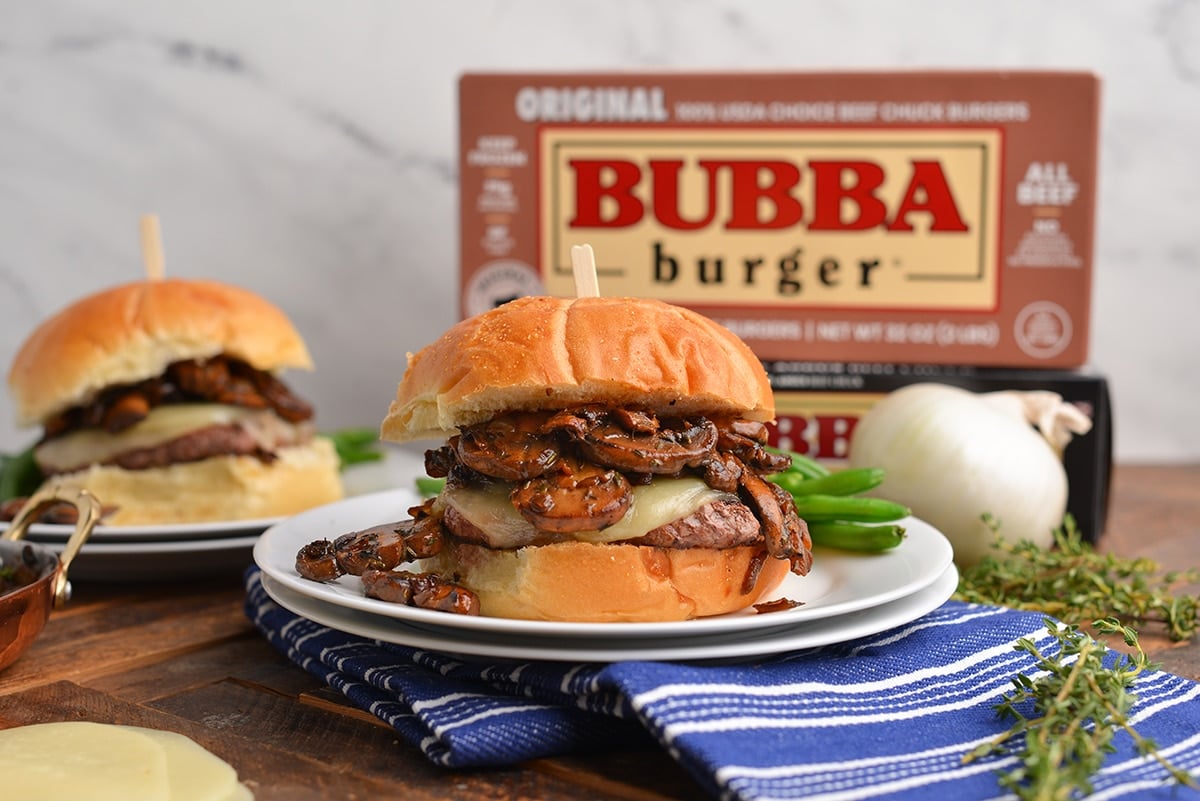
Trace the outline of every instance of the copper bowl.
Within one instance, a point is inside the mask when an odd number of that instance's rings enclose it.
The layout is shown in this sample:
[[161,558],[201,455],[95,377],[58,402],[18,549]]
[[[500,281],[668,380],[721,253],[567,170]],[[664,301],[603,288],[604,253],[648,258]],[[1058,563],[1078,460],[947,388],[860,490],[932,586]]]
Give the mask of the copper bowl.
[[[16,661],[29,647],[44,627],[53,608],[63,608],[69,599],[71,590],[67,575],[68,567],[100,518],[101,506],[98,500],[85,490],[64,489],[50,483],[34,494],[8,528],[0,537],[0,565],[11,565],[22,562],[33,567],[38,577],[32,582],[0,595],[0,672]],[[76,526],[61,555],[42,545],[20,541],[26,534],[30,525],[49,507],[64,502],[73,505],[79,511]]]

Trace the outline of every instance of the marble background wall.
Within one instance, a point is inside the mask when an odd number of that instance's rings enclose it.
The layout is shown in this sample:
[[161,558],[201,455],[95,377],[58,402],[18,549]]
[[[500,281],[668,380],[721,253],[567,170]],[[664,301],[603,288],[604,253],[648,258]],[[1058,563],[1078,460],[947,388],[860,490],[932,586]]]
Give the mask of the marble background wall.
[[[1104,79],[1092,362],[1113,382],[1117,458],[1126,462],[1199,460],[1200,335],[1200,2],[1191,0],[964,3],[945,0],[818,2],[778,0],[646,0],[445,0],[424,3],[376,0],[0,0],[0,363],[6,366],[32,326],[72,298],[142,274],[136,220],[150,210],[163,219],[168,273],[230,280],[264,293],[284,308],[306,335],[318,364],[316,374],[291,376],[292,385],[318,404],[322,426],[374,425],[382,416],[409,351],[425,344],[456,319],[456,79],[467,70],[575,70],[641,68],[773,69],[947,67],[1088,69]],[[25,446],[35,433],[13,429],[11,402],[0,399],[0,451]]]

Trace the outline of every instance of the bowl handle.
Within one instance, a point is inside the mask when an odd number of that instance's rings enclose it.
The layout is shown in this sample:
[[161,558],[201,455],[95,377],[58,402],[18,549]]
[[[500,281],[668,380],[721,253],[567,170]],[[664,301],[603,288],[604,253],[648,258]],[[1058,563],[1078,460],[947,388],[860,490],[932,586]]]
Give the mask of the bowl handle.
[[78,513],[75,529],[59,557],[60,567],[54,579],[54,608],[62,608],[70,598],[71,590],[68,578],[68,571],[70,564],[98,522],[102,513],[102,506],[98,499],[85,489],[60,486],[57,482],[49,481],[30,496],[7,530],[1,535],[0,539],[18,540],[25,536],[30,525],[35,522],[44,510],[58,503],[67,503],[75,507]]

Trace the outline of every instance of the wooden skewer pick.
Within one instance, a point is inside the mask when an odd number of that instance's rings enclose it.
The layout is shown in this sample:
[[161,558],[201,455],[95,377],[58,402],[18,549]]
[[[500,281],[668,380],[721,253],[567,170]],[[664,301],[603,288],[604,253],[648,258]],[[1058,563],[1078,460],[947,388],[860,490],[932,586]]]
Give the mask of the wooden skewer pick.
[[600,296],[594,253],[592,247],[588,244],[572,246],[571,255],[576,297],[596,297]]
[[148,214],[142,216],[140,225],[142,250],[147,279],[151,281],[163,280],[165,272],[160,223],[157,215]]

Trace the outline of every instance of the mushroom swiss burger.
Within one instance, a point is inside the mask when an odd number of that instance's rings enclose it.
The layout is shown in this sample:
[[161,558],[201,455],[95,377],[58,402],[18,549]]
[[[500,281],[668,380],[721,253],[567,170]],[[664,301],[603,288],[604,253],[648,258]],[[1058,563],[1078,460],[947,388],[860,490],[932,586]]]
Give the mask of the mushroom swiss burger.
[[[509,618],[574,621],[667,621],[722,614],[751,606],[776,588],[789,571],[802,575],[811,567],[810,538],[790,496],[763,477],[786,467],[788,459],[764,448],[775,409],[770,385],[758,358],[727,329],[689,310],[649,299],[524,297],[459,323],[410,360],[380,432],[386,441],[440,438],[446,443],[425,453],[426,472],[447,479],[439,496],[410,511],[414,519],[307,546],[296,558],[300,574],[322,581],[347,572],[361,575],[368,595],[431,608]],[[391,570],[401,561],[416,557],[417,572]]]
[[19,423],[44,427],[33,456],[42,473],[64,486],[90,490],[108,510],[103,522],[110,525],[169,524],[284,516],[343,496],[336,451],[329,440],[314,435],[312,407],[290,390],[276,374],[285,368],[313,368],[304,341],[280,309],[250,291],[215,281],[168,279],[123,284],[78,300],[41,324],[18,351],[7,378]]

